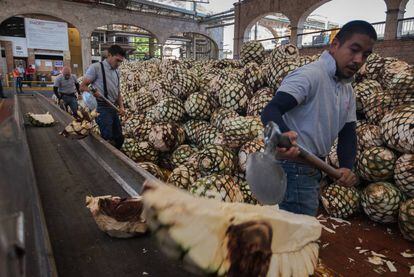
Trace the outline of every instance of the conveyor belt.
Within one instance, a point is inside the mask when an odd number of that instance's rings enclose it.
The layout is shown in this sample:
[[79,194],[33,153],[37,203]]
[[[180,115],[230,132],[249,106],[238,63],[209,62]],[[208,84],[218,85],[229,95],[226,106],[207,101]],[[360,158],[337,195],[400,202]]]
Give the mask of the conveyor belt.
[[[32,158],[37,183],[44,211],[57,269],[60,276],[141,276],[146,273],[150,276],[191,276],[176,261],[170,260],[158,250],[155,240],[149,236],[130,239],[113,239],[98,229],[89,211],[85,206],[85,196],[90,195],[95,196],[113,194],[111,195],[128,196],[119,184],[85,149],[78,141],[66,139],[58,134],[64,127],[61,123],[46,129],[27,126],[27,138]],[[40,96],[20,96],[20,100],[22,112],[42,113],[47,112]],[[126,167],[122,170],[122,162],[116,160],[112,157],[111,163],[117,162],[113,167],[124,181],[134,184],[133,177]],[[59,120],[57,113],[55,117]]]

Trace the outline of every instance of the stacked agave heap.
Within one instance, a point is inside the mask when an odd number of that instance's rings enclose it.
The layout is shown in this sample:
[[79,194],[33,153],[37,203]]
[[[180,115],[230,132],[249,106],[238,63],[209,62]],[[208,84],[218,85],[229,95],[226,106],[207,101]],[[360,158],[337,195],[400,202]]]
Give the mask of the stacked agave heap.
[[[297,48],[291,44],[276,48],[267,58],[262,44],[255,42],[249,42],[244,45],[241,52],[241,60],[204,60],[200,61],[154,60],[142,62],[127,62],[121,66],[121,92],[124,96],[127,113],[122,121],[126,138],[123,148],[124,153],[160,179],[200,196],[219,199],[229,202],[241,202],[256,203],[247,185],[245,178],[246,163],[248,154],[263,150],[264,144],[262,139],[263,127],[260,118],[260,113],[273,96],[276,89],[285,75],[299,66],[313,61],[316,57],[299,57]],[[277,70],[283,70],[283,75]]]
[[[385,58],[373,53],[359,73],[358,81],[353,84],[356,95],[359,121],[357,125],[358,149],[355,171],[361,180],[361,185],[358,189],[341,187],[334,184],[324,188],[322,195],[322,202],[329,214],[340,217],[346,217],[357,211],[360,202],[364,211],[372,220],[382,223],[390,223],[399,221],[400,228],[406,238],[414,239],[412,232],[414,228],[414,212],[413,208],[414,186],[414,68],[403,61],[392,58]],[[337,167],[336,144],[332,149],[327,161]]]

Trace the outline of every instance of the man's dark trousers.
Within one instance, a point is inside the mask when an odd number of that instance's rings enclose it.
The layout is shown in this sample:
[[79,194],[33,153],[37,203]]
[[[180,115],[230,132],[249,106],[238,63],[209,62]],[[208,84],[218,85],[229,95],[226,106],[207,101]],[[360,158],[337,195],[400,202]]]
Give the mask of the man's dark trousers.
[[122,134],[122,128],[121,124],[120,119],[117,112],[114,108],[110,107],[102,106],[98,105],[97,111],[99,115],[96,120],[99,127],[102,138],[108,141],[112,144],[119,149],[122,147],[124,141],[124,137]]

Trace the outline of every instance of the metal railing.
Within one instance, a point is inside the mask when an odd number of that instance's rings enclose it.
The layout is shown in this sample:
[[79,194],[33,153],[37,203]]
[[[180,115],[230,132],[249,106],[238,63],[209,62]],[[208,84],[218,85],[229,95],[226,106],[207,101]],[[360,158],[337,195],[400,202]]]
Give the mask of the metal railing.
[[298,42],[301,42],[301,46],[304,47],[308,47],[323,46],[329,44],[332,39],[339,30],[339,28],[335,28],[335,29],[316,31],[303,33],[297,35],[298,38]]
[[[332,40],[340,29],[341,28],[333,28],[335,29],[322,30],[298,34],[298,41],[301,41],[301,47],[314,47],[328,45]],[[377,33],[378,39],[381,40],[384,38],[385,28],[385,22],[377,22],[372,24]]]
[[374,28],[376,30],[378,39],[380,40],[384,39],[385,31],[385,26],[386,22],[384,21],[382,22],[372,23],[372,25]]
[[270,38],[260,39],[255,40],[253,41],[262,42],[268,42],[270,41],[272,45],[273,46],[275,47],[286,44],[290,42],[290,35],[286,36],[283,36]]
[[407,18],[398,20],[398,38],[407,37],[414,37],[414,17],[410,17],[412,18]]
[[[22,85],[23,89],[39,88],[43,87],[46,88],[48,87],[49,88],[53,87],[54,81],[46,81],[48,80],[42,81],[30,81],[24,80],[23,82],[22,80]],[[13,88],[16,86],[16,82],[14,78],[12,77],[7,77],[9,78],[6,78],[4,84],[3,82],[4,87]]]
[[125,9],[143,12],[143,13],[147,13],[166,16],[173,17],[178,17],[182,19],[190,19],[192,20],[197,19],[201,19],[206,16],[205,14],[182,8],[156,2],[145,0],[66,0],[68,1],[86,3],[93,5],[103,5],[115,7],[119,9]]

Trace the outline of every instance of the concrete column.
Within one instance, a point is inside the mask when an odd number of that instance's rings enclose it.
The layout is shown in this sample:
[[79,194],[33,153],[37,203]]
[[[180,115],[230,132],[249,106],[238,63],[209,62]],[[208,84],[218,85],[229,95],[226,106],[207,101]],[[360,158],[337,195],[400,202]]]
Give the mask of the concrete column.
[[296,31],[296,46],[300,48],[302,47],[302,41],[303,37],[302,35],[298,36],[297,35],[299,34],[303,34],[304,29],[303,26],[301,27],[297,27]]
[[69,51],[63,51],[63,60],[64,66],[71,66],[71,52]]
[[5,49],[5,55],[7,67],[7,71],[8,73],[12,73],[14,68],[14,60],[13,53],[12,42],[10,41],[5,41],[4,40],[3,45]]
[[81,34],[81,48],[82,58],[83,74],[85,74],[87,69],[91,63],[91,41],[90,36],[88,33],[87,35]]
[[290,43],[294,45],[298,46],[297,39],[298,39],[297,35],[298,33],[298,29],[299,28],[291,26],[293,27],[291,27],[290,38]]
[[163,51],[165,44],[160,44],[159,48],[160,46],[160,59],[163,59]]
[[235,18],[234,23],[235,21],[234,30],[234,36],[233,55],[234,59],[238,59],[240,55],[240,53],[244,38],[244,30],[242,30],[241,21],[241,5],[240,3],[236,3],[234,4],[235,10]]
[[34,65],[35,63],[35,54],[34,49],[30,48],[27,49],[28,53],[28,56],[27,61],[28,65]]
[[393,40],[397,38],[398,32],[398,19],[403,18],[404,10],[400,10],[399,8],[395,9],[388,9],[386,12],[386,19],[384,36],[384,40]]
[[302,46],[302,36],[298,36],[298,34],[302,34],[304,29],[304,23],[302,20],[293,18],[291,22],[291,26],[290,43],[294,44],[295,45],[299,48]]
[[156,56],[155,55],[156,49],[155,40],[152,36],[149,40],[149,55],[152,57]]
[[[3,86],[5,86],[5,79],[7,72],[4,72],[6,68],[5,62],[6,62],[4,58],[2,57],[1,52],[0,50],[0,76],[1,76],[0,79],[2,82]],[[1,41],[0,43],[0,48],[1,50]]]

